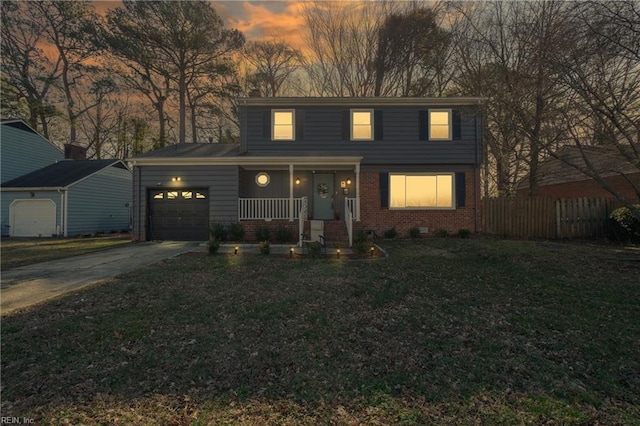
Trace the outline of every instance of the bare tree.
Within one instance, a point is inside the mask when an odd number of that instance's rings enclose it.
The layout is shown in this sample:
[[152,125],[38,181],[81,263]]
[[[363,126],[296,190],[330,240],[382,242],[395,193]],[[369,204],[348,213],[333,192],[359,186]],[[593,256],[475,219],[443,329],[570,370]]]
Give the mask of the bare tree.
[[49,138],[48,118],[55,113],[55,107],[51,104],[50,91],[54,88],[54,84],[60,76],[61,58],[51,61],[45,54],[42,48],[46,38],[46,21],[38,14],[34,3],[7,1],[2,3],[2,25],[1,29],[2,71],[3,76],[2,93],[3,103],[12,97],[18,102],[24,98],[28,111],[28,122],[32,128],[41,130],[45,137]]
[[281,95],[286,92],[290,92],[290,88],[286,88],[285,85],[292,77],[292,75],[304,65],[304,58],[300,51],[293,48],[284,41],[274,41],[251,42],[246,45],[244,51],[244,58],[252,67],[248,80],[253,85],[260,90],[263,96],[274,97]]

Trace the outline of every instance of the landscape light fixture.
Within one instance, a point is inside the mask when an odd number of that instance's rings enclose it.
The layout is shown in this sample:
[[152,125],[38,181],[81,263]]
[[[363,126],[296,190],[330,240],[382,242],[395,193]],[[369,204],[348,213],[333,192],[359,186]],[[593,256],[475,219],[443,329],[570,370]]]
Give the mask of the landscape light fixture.
[[240,247],[236,246],[234,248],[234,255],[237,255],[238,253],[239,248]]
[[294,253],[294,247],[291,247],[290,250],[290,258],[292,258]]
[[336,253],[337,255],[338,260],[340,258],[341,250],[339,249],[337,249]]
[[374,255],[375,247],[373,246],[370,247],[370,251],[372,258]]

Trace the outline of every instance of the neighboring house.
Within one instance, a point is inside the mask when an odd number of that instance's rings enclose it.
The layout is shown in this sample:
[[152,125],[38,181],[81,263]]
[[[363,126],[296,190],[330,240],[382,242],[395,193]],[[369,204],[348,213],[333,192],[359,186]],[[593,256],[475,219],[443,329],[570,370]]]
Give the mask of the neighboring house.
[[[585,166],[584,157],[605,181],[617,191],[635,203],[640,202],[638,195],[640,188],[640,167],[632,165],[617,151],[603,147],[583,147],[582,150],[574,146],[564,146],[559,149],[558,154],[563,160],[551,157],[540,163],[539,168],[539,180],[537,196],[556,198],[613,198],[614,196],[597,182],[574,167],[566,163],[568,162]],[[527,175],[517,186],[517,194],[523,196],[529,195],[529,179]]]
[[479,231],[480,222],[479,199],[479,166],[483,157],[481,98],[251,98],[239,99],[240,129],[240,144],[179,144],[130,159],[134,167],[134,238],[140,240],[158,239],[207,240],[210,223],[242,222],[250,239],[257,226],[288,227],[296,234],[309,228],[308,220],[320,221],[331,227],[341,227],[351,235],[354,228],[381,233],[394,227],[401,236],[415,226],[431,232],[438,229]]
[[[2,165],[3,181],[0,187],[0,226],[2,236],[30,237],[72,236],[88,233],[130,230],[130,208],[132,197],[132,172],[121,160],[66,160],[60,150],[20,120],[3,120],[0,144],[2,148]],[[83,148],[65,145],[65,152],[85,154]]]
[[1,119],[0,124],[0,184],[31,172],[65,158],[63,151],[30,127],[24,121],[17,119]]

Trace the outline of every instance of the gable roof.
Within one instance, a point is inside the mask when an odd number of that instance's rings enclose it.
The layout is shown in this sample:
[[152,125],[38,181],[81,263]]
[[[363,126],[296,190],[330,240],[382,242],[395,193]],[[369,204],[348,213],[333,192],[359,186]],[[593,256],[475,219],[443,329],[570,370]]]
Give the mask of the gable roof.
[[[563,146],[555,153],[564,160],[552,157],[541,162],[539,166],[538,179],[539,186],[545,186],[592,179],[573,166],[565,163],[566,161],[573,164],[577,164],[584,167],[585,163],[583,158],[583,154],[591,164],[594,170],[603,177],[613,176],[621,174],[640,173],[640,164],[635,166],[631,163],[619,152],[608,147],[594,146],[584,146],[581,148],[574,146]],[[518,189],[524,189],[529,188],[528,174],[518,185]]]
[[240,144],[216,143],[178,143],[180,144],[171,145],[167,147],[141,154],[133,158],[154,158],[195,157],[221,157],[238,156]]
[[0,125],[9,127],[24,131],[30,133],[32,133],[40,137],[49,144],[62,153],[63,151],[61,148],[55,145],[52,141],[48,139],[43,135],[34,129],[27,123],[24,120],[15,118],[2,118],[0,121]]
[[128,170],[125,164],[119,160],[109,159],[107,160],[64,160],[6,182],[2,184],[2,188],[65,188],[107,167],[116,167]]

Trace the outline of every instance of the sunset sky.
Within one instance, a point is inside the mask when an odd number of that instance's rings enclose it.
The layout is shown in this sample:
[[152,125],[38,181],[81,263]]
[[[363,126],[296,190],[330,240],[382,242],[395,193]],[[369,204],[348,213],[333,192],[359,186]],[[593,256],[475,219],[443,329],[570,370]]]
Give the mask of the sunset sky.
[[[225,21],[228,28],[234,28],[243,32],[248,41],[274,37],[284,39],[295,48],[304,49],[304,37],[303,33],[304,21],[301,12],[302,2],[294,0],[279,1],[215,1],[211,2],[216,11]],[[98,13],[104,13],[109,9],[117,7],[122,3],[118,1],[94,1]]]

